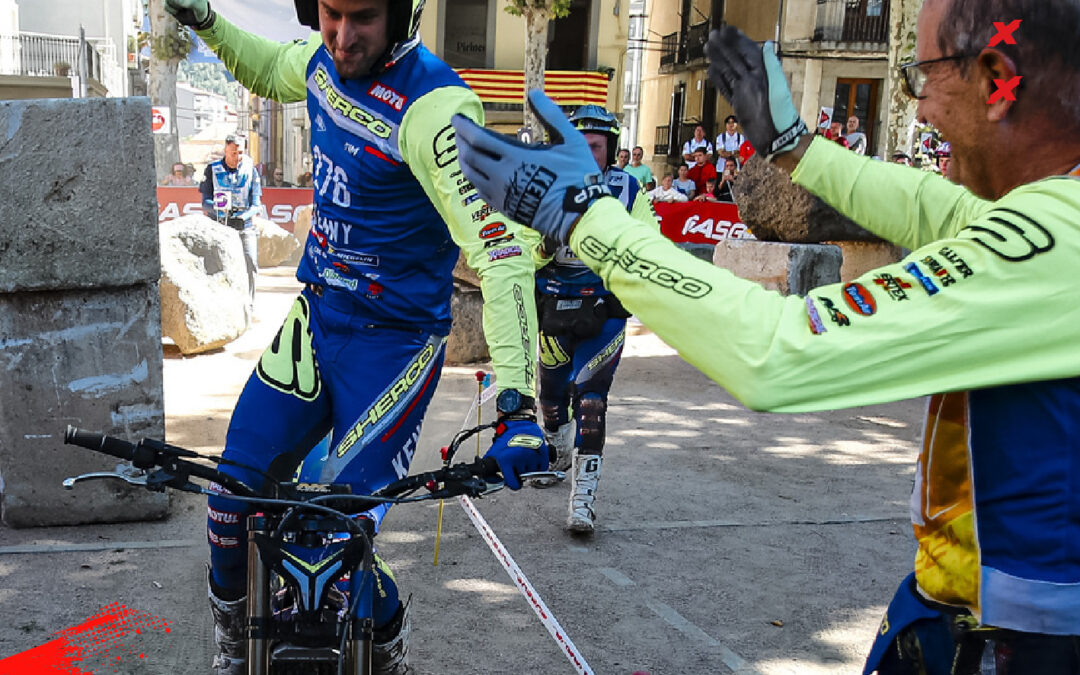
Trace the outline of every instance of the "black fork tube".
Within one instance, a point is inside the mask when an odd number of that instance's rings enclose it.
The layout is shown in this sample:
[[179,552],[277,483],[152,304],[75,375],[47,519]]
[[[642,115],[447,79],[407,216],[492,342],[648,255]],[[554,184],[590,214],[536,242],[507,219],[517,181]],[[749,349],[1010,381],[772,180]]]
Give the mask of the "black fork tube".
[[263,516],[249,516],[247,520],[248,528],[248,567],[247,574],[248,620],[247,631],[248,675],[266,675],[269,671],[269,642],[266,633],[269,622],[269,575],[260,555],[255,539],[255,534],[266,534],[267,522]]

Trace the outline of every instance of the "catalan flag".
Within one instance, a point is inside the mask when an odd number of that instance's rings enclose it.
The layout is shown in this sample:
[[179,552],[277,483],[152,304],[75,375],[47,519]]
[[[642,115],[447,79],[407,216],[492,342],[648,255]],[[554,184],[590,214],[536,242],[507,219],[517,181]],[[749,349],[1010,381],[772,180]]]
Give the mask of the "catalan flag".
[[[545,93],[561,106],[575,106],[589,104],[606,105],[609,81],[606,73],[582,71],[545,71]],[[515,70],[458,69],[458,73],[477,94],[483,103],[522,103],[524,96],[524,71]]]

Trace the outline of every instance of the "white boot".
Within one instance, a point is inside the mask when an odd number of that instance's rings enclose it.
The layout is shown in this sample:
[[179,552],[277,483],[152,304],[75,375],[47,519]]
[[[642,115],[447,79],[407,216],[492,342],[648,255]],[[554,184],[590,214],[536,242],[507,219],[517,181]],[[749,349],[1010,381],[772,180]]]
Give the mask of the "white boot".
[[589,454],[575,454],[574,461],[573,483],[569,505],[569,512],[567,522],[567,527],[570,532],[580,534],[592,534],[595,528],[595,522],[596,518],[593,506],[597,487],[601,472],[601,456]]
[[[549,446],[553,447],[556,452],[556,457],[550,465],[549,470],[566,472],[570,469],[574,452],[574,444],[576,432],[575,422],[571,420],[554,431],[544,430],[545,439]],[[561,481],[557,477],[529,479],[528,484],[535,488],[543,488],[553,486]]]
[[247,620],[246,597],[233,601],[222,600],[214,594],[212,586],[208,582],[208,596],[214,620],[214,639],[220,652],[214,656],[211,671],[214,675],[243,675],[247,673],[245,624]]

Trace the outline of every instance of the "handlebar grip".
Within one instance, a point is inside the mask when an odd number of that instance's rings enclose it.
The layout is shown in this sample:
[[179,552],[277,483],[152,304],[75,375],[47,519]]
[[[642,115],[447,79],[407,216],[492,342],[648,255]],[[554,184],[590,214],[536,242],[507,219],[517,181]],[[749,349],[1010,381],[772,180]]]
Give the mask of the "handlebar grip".
[[488,477],[501,476],[499,465],[495,458],[486,456],[476,460],[473,464],[475,474],[481,477]]
[[68,425],[64,437],[65,444],[70,444],[96,451],[121,459],[130,461],[134,459],[136,445],[118,438],[107,436],[97,432],[87,431]]

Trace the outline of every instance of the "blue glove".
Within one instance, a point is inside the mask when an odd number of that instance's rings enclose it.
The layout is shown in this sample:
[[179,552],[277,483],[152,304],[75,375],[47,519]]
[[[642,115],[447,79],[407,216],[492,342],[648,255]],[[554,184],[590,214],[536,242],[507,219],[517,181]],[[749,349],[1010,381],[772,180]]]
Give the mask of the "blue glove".
[[768,160],[777,154],[793,150],[802,136],[809,133],[807,126],[796,111],[789,88],[771,41],[759,45],[733,26],[725,26],[721,29],[711,31],[705,50],[710,62],[708,70],[710,80],[718,90],[731,104],[747,138],[756,151]]
[[548,470],[549,462],[549,453],[543,432],[535,421],[527,419],[511,419],[498,424],[492,445],[484,457],[495,459],[503,476],[506,486],[512,490],[519,490],[522,486],[520,475],[525,473]]
[[526,145],[515,139],[484,129],[459,113],[453,117],[459,162],[464,173],[485,201],[513,220],[532,227],[546,237],[561,243],[567,243],[573,227],[592,202],[610,192],[583,135],[575,129],[558,106],[539,90],[529,92],[529,104],[547,131],[552,144]]
[[201,27],[207,22],[211,15],[208,0],[164,0],[164,9],[183,25]]

